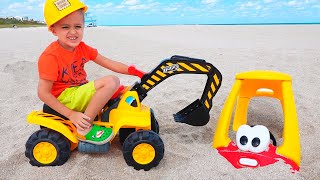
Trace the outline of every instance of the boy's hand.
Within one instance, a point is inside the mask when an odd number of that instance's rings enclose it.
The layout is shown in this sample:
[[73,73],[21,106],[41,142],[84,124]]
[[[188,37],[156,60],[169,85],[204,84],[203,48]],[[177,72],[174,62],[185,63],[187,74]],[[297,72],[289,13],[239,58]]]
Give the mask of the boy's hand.
[[82,131],[91,127],[91,123],[87,122],[90,120],[90,117],[89,117],[84,114],[80,112],[72,111],[69,117],[69,118],[74,125],[75,125],[78,130]]

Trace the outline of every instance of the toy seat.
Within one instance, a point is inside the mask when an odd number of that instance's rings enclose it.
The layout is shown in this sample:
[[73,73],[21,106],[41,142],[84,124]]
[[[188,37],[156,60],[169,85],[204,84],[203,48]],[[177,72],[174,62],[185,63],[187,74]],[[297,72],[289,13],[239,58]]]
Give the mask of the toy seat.
[[66,120],[68,119],[68,118],[62,115],[56,111],[54,110],[46,104],[44,104],[43,107],[43,112],[55,115],[60,117]]

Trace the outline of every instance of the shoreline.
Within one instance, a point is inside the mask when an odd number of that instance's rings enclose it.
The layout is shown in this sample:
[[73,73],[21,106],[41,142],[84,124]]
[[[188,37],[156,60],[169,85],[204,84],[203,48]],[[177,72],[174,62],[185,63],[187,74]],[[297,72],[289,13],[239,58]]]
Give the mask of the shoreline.
[[[316,23],[250,23],[232,24],[233,23],[227,24],[229,23],[225,24],[221,23],[222,24],[164,24],[144,25],[98,25],[95,27],[85,27],[87,28],[106,27],[158,27],[177,26],[290,26],[294,25],[292,26],[298,25],[296,26],[313,25],[320,25],[320,21],[319,23],[315,22]],[[16,24],[0,24],[0,29],[7,28],[12,28],[13,25],[15,25],[19,28],[38,27],[46,27],[46,25],[36,25]]]
[[131,26],[167,26],[248,26],[273,25],[320,25],[320,22],[313,22],[309,23],[238,23],[240,24],[234,23],[227,23],[209,24],[163,24],[145,25],[97,25],[97,27],[114,26],[126,27],[126,26],[130,27]]

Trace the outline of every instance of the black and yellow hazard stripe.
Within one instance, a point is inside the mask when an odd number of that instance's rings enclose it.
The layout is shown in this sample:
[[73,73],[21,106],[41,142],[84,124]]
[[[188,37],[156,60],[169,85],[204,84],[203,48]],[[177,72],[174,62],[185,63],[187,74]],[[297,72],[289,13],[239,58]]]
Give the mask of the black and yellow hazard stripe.
[[210,84],[210,85],[206,87],[205,91],[202,97],[202,101],[204,102],[205,107],[209,110],[211,109],[212,105],[212,99],[217,92],[220,86],[220,82],[221,78],[219,78],[217,74],[215,74],[210,78],[208,79],[213,79],[209,82]]
[[[203,64],[192,62],[182,62],[176,61],[178,62],[166,61],[168,62],[163,62],[160,66],[151,73],[142,85],[143,88],[148,91],[157,85],[165,79],[173,75],[178,74],[186,73],[201,74],[207,74],[210,70],[211,67],[206,65],[207,64]],[[180,67],[179,68],[174,70],[170,70],[166,72],[165,73],[163,69],[167,67],[172,67],[173,65],[177,65]]]

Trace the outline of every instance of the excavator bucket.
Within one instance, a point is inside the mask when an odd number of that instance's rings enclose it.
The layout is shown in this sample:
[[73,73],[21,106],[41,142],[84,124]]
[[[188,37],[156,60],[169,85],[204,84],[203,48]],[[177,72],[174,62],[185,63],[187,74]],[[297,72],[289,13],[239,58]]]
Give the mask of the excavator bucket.
[[185,123],[194,126],[203,126],[207,124],[210,118],[209,112],[207,110],[202,102],[198,99],[192,103],[177,113],[173,115],[176,122]]

